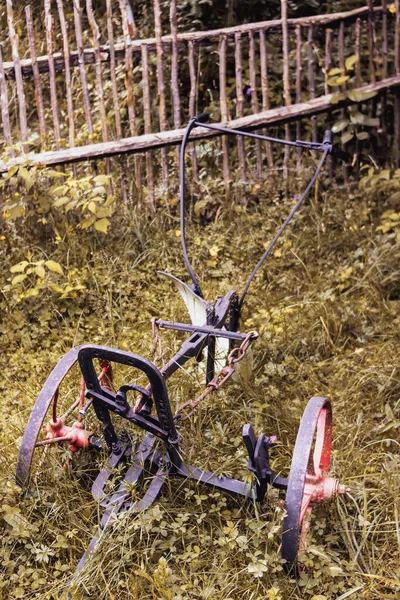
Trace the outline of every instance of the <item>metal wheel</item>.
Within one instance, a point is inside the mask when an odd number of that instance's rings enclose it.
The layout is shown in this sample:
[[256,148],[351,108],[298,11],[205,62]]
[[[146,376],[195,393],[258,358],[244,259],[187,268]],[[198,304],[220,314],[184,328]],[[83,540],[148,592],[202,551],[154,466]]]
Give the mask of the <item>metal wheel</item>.
[[312,510],[317,503],[335,498],[338,494],[346,491],[345,487],[340,485],[337,480],[326,476],[329,468],[331,451],[332,429],[332,412],[330,400],[322,397],[313,397],[308,403],[301,420],[295,444],[289,477],[286,499],[286,509],[287,513],[283,521],[282,555],[293,574],[297,574],[301,564],[301,559],[306,547],[306,537],[310,522]]
[[[85,385],[78,363],[78,354],[79,348],[74,348],[64,356],[51,373],[44,385],[34,406],[22,439],[17,465],[16,478],[19,485],[24,486],[34,477],[36,481],[43,470],[44,472],[50,460],[54,459],[60,464],[65,467],[69,464],[72,454],[80,449],[99,446],[99,441],[90,429],[93,423],[84,422],[83,415],[79,413],[85,408]],[[110,386],[112,375],[110,365],[105,362],[100,367],[99,379],[105,387]]]

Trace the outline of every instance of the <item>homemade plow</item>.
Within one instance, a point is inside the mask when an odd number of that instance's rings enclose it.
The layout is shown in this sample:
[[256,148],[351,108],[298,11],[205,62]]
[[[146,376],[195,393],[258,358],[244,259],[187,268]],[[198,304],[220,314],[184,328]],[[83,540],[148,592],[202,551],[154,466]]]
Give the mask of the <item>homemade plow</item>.
[[[64,465],[68,463],[72,451],[108,448],[107,467],[99,472],[92,486],[92,495],[105,509],[98,531],[78,566],[78,572],[92,552],[102,531],[120,512],[144,510],[156,500],[167,480],[173,478],[189,479],[250,501],[263,502],[269,484],[286,492],[286,514],[283,520],[282,555],[289,569],[296,574],[300,565],[312,509],[317,503],[332,499],[346,490],[337,480],[327,476],[330,461],[332,430],[332,411],[329,399],[315,396],[308,402],[301,421],[294,449],[289,478],[280,477],[271,470],[269,454],[274,438],[260,434],[257,438],[250,423],[243,426],[243,438],[249,456],[248,468],[254,475],[254,485],[226,477],[222,477],[183,463],[177,425],[187,419],[205,397],[222,386],[234,372],[235,364],[244,357],[249,347],[258,336],[255,331],[245,334],[237,332],[241,309],[251,282],[314,184],[328,155],[347,160],[347,155],[332,145],[332,133],[326,130],[322,143],[290,142],[207,123],[208,115],[204,114],[189,121],[182,144],[180,158],[180,220],[183,257],[193,284],[189,286],[167,273],[161,274],[173,280],[184,300],[192,320],[191,325],[153,319],[153,332],[157,340],[161,327],[186,332],[189,336],[175,355],[160,369],[147,359],[132,353],[99,345],[85,345],[73,349],[64,356],[49,376],[35,404],[23,437],[18,460],[16,478],[21,486],[36,482],[51,461],[54,448],[65,449]],[[213,302],[206,302],[188,257],[185,238],[185,151],[192,129],[201,125],[225,134],[245,136],[312,150],[322,154],[314,176],[252,272],[241,296],[232,291]],[[205,363],[206,388],[199,398],[187,401],[173,414],[166,386],[166,380],[192,358]],[[141,441],[134,443],[124,429],[117,434],[115,423],[123,419],[145,431]],[[103,430],[102,438],[97,436],[94,430],[99,421]],[[126,373],[117,383],[115,375],[116,370]],[[110,488],[116,472],[120,475],[110,493]],[[130,404],[129,397],[135,398],[135,404]]]

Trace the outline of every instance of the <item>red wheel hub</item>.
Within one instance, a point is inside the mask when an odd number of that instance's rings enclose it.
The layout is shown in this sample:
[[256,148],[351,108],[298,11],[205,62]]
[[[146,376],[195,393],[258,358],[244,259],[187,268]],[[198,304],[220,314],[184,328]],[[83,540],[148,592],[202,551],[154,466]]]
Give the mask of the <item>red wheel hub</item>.
[[84,449],[89,447],[89,439],[93,432],[84,429],[83,423],[77,421],[71,426],[66,426],[64,417],[54,420],[50,421],[46,427],[46,439],[61,442],[69,442],[69,450],[76,452],[80,449]]

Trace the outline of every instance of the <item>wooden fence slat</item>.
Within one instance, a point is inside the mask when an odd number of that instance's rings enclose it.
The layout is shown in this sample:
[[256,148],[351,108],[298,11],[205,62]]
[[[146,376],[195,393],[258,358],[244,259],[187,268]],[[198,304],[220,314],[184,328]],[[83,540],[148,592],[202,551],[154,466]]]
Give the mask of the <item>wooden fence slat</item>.
[[355,23],[355,54],[357,59],[355,65],[356,85],[359,87],[361,84],[361,26],[361,19],[358,18]]
[[[308,76],[309,82],[310,98],[314,99],[316,95],[315,88],[314,56],[313,41],[313,37],[314,33],[312,24],[308,29],[307,41],[308,61]],[[317,127],[316,116],[312,116],[311,120],[312,128],[312,141],[315,142],[317,141]]]
[[122,139],[122,129],[117,86],[116,73],[116,59],[114,47],[114,37],[112,21],[112,7],[111,0],[106,0],[107,20],[107,33],[110,52],[110,72],[112,93],[116,135],[118,139]]
[[[265,30],[259,30],[260,44],[260,69],[261,81],[262,103],[262,110],[266,111],[270,109],[269,91],[268,70],[268,62],[266,46],[266,39]],[[274,165],[273,158],[272,147],[270,142],[265,142],[268,168],[273,169]]]
[[369,62],[369,74],[371,83],[376,83],[376,34],[374,13],[373,0],[367,0],[368,12],[368,40]]
[[382,74],[382,78],[385,79],[388,74],[388,29],[387,6],[387,0],[382,0],[382,53],[383,57]]
[[[125,0],[119,0],[122,23],[125,45],[125,84],[127,92],[127,99],[129,122],[131,136],[137,136],[138,134],[136,119],[136,112],[135,87],[133,71],[133,64],[134,58],[132,50],[131,37],[132,24],[129,19],[127,7]],[[141,160],[140,156],[136,155],[134,157],[135,173],[135,186],[140,198],[142,188],[142,183]]]
[[[144,124],[145,134],[151,134],[151,112],[150,91],[150,87],[148,73],[148,48],[144,43],[142,46],[142,75],[143,97]],[[149,196],[149,203],[153,211],[155,211],[154,179],[154,172],[152,156],[151,152],[149,150],[146,154],[147,185]]]
[[44,4],[45,14],[45,23],[46,37],[47,51],[49,63],[50,93],[51,104],[53,120],[53,125],[56,148],[59,150],[61,146],[61,134],[58,107],[56,78],[53,54],[54,45],[53,42],[53,20],[51,12],[51,0],[45,0]]
[[[197,108],[196,104],[197,102],[197,96],[198,84],[196,72],[195,60],[194,43],[193,41],[189,41],[188,46],[188,56],[189,70],[190,84],[189,107],[189,118],[194,118]],[[197,161],[196,147],[194,143],[190,143],[190,153],[193,176],[194,181],[196,181],[198,176]]]
[[[242,66],[241,32],[235,33],[235,68],[236,90],[236,117],[238,118],[243,117],[243,110],[244,100],[243,89]],[[244,139],[238,135],[237,142],[239,163],[242,183],[247,183],[246,168],[246,163],[244,145]]]
[[395,3],[396,13],[395,30],[395,74],[400,73],[400,1],[396,0]]
[[[361,8],[325,15],[318,15],[313,17],[291,18],[287,20],[288,28],[293,29],[299,24],[304,27],[311,24],[318,26],[333,24],[343,19],[353,21],[359,16],[363,18],[368,14],[368,7]],[[227,38],[233,38],[236,32],[246,33],[262,29],[266,32],[279,32],[281,28],[281,20],[273,20],[236,26],[224,29],[223,31]],[[211,42],[217,42],[222,30],[190,32],[178,34],[178,43],[183,45],[191,41],[199,45],[203,43],[207,45]],[[144,40],[132,40],[132,50],[134,54],[141,55],[141,46],[144,42],[148,46],[149,52],[154,52],[156,44],[156,38],[152,38]],[[32,75],[32,59],[22,59],[21,64],[23,76]],[[63,54],[59,52],[54,54],[55,65],[56,71],[64,71],[65,67]],[[114,55],[118,59],[124,60],[125,55],[125,47],[123,43],[118,43],[113,46]],[[109,45],[101,48],[101,60],[108,63],[111,58],[111,49]],[[48,62],[46,56],[38,56],[39,72],[48,72]],[[85,49],[84,57],[86,64],[94,64],[94,48]],[[7,79],[14,79],[14,66],[12,62],[6,62],[4,66]],[[79,66],[79,53],[71,50],[70,61],[70,67]],[[172,40],[171,35],[162,36],[162,43],[166,50],[170,49]],[[374,14],[379,15],[382,11],[382,7],[378,6],[374,8]]]
[[[301,103],[302,79],[302,34],[301,27],[299,24],[296,28],[296,103]],[[301,166],[302,153],[300,148],[298,148],[296,158],[296,167],[298,170]],[[296,124],[296,138],[301,140],[301,123],[299,120]]]
[[88,126],[89,139],[93,140],[93,125],[89,93],[85,65],[83,39],[82,34],[81,13],[80,0],[73,0],[74,18],[75,29],[77,45],[79,66],[80,75],[82,90],[84,109],[86,117],[87,126]]
[[[165,132],[139,136],[135,138],[130,138],[57,151],[50,151],[30,156],[30,165],[50,165],[63,164],[90,159],[96,159],[128,153],[142,152],[151,149],[160,148],[165,145],[180,144],[186,129],[180,129]],[[234,119],[227,124],[227,128],[248,129],[259,129],[269,125],[275,125],[306,117],[312,114],[318,114],[333,110],[332,99],[338,95],[332,93],[296,105],[284,106],[254,115],[249,115],[239,119]],[[382,81],[357,88],[353,91],[365,93],[375,92],[380,93],[384,90],[390,90],[394,92],[400,88],[400,72],[399,74]],[[199,126],[191,134],[194,139],[205,139],[219,134]],[[26,157],[18,157],[5,163],[0,163],[0,172],[6,172],[11,166],[26,163]],[[335,109],[354,104],[349,98],[344,98],[334,105]]]
[[42,90],[37,60],[36,48],[34,31],[30,5],[25,7],[26,21],[30,53],[32,61],[32,67],[35,91],[35,98],[39,123],[39,128],[42,144],[45,143],[47,133],[44,112],[44,108]]
[[[28,138],[27,122],[26,103],[23,85],[22,73],[18,45],[18,40],[15,29],[13,9],[11,0],[6,0],[8,28],[9,30],[9,36],[12,48],[12,53],[17,95],[19,108],[19,118],[21,141],[26,142]],[[23,143],[22,146],[22,151],[28,151],[29,149],[27,145]]]
[[179,83],[178,76],[178,41],[177,18],[177,9],[176,0],[170,0],[170,19],[172,43],[171,66],[171,83],[173,107],[174,122],[174,126],[177,130],[181,126],[180,103]]
[[[398,169],[400,166],[400,93],[398,89],[396,89],[394,109],[394,137],[395,159],[395,164]],[[395,71],[397,77],[400,73],[400,0],[395,0],[396,15],[395,30]]]
[[[96,90],[99,107],[100,117],[102,132],[102,138],[105,143],[109,140],[107,121],[107,114],[104,96],[103,76],[101,59],[100,38],[100,30],[96,20],[95,14],[93,9],[92,0],[86,0],[86,11],[93,38],[95,51]],[[106,160],[106,172],[109,176],[111,173],[111,163],[109,157]],[[113,192],[112,184],[109,181],[108,188],[108,192],[111,196]]]
[[[219,61],[219,78],[220,100],[221,121],[226,124],[229,120],[228,103],[227,99],[226,84],[226,49],[227,43],[226,38],[223,34],[220,38],[218,51]],[[225,190],[225,197],[228,199],[229,190],[230,174],[228,148],[228,141],[227,136],[222,136],[221,144],[222,142],[223,164],[223,174]]]
[[108,137],[107,116],[104,98],[103,76],[102,74],[100,42],[100,31],[95,16],[92,4],[92,0],[86,0],[86,10],[90,27],[92,32],[95,52],[95,62],[96,84],[97,99],[98,99],[101,124],[102,128],[102,137],[104,142],[108,141]]
[[[259,112],[258,100],[257,96],[256,63],[255,40],[253,30],[249,34],[249,65],[250,75],[251,97],[252,109],[254,114]],[[262,175],[262,163],[261,140],[255,140],[256,156],[256,167],[257,179],[260,180]]]
[[[75,132],[74,113],[72,89],[72,83],[70,61],[70,48],[68,36],[68,27],[66,22],[62,0],[57,0],[57,7],[63,43],[63,50],[65,62],[65,80],[67,104],[68,124],[68,131],[69,145],[72,149],[75,145]],[[73,165],[74,176],[77,177],[77,169],[76,165]]]
[[[287,0],[281,0],[282,39],[283,61],[283,94],[286,107],[291,105],[290,87],[289,60],[289,40],[288,29],[287,6]],[[283,164],[283,174],[286,182],[288,178],[288,163],[290,155],[290,147],[285,145]],[[290,141],[290,128],[289,124],[285,124],[285,140]]]
[[[160,132],[167,130],[166,109],[165,86],[164,82],[163,59],[162,34],[161,13],[160,0],[153,0],[155,24],[156,44],[157,79],[159,107],[159,118]],[[168,191],[168,161],[167,148],[163,148],[161,153],[162,171],[163,186],[165,191]]]
[[0,100],[2,116],[2,125],[4,137],[7,146],[9,146],[9,153],[10,157],[14,157],[15,155],[13,147],[11,132],[9,112],[9,103],[7,86],[4,69],[2,56],[1,45],[0,46]]
[[329,72],[332,66],[332,29],[328,28],[325,31],[325,62],[324,66],[325,72],[325,85],[324,83],[325,94],[329,94],[329,86],[327,82],[329,78]]

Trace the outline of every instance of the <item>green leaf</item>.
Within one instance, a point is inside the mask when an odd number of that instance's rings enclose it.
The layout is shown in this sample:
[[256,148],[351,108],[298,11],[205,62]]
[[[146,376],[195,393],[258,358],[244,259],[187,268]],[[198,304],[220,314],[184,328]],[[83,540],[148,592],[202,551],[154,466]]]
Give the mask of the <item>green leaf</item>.
[[341,139],[342,144],[345,144],[352,140],[354,136],[354,133],[351,131],[349,131],[342,134]]
[[337,67],[332,69],[328,72],[329,77],[330,76],[338,75],[344,72],[344,70],[340,68]]
[[79,225],[81,229],[86,229],[92,225],[96,220],[96,217],[94,216],[90,216],[82,221]]
[[14,286],[20,283],[26,279],[27,275],[25,274],[18,274],[20,275],[16,275],[12,280],[11,285]]
[[101,207],[97,210],[96,215],[96,217],[99,219],[106,217],[109,217],[111,214],[111,209],[108,207]]
[[46,274],[45,270],[43,266],[36,266],[34,269],[35,274],[39,277],[42,278],[44,278]]
[[15,165],[8,170],[7,174],[7,178],[10,178],[14,176],[17,172],[19,168],[17,165]]
[[346,95],[343,93],[335,93],[332,97],[330,101],[330,103],[334,105],[337,104],[346,98]]
[[379,118],[373,118],[368,116],[364,114],[359,111],[353,111],[350,115],[350,119],[353,124],[355,124],[374,127],[378,127],[379,125]]
[[64,293],[64,288],[54,283],[50,283],[49,282],[48,287],[55,292],[60,293]]
[[344,83],[350,79],[350,76],[346,75],[341,75],[343,76],[338,77],[336,81],[336,85],[340,85]]
[[94,201],[90,201],[88,205],[88,210],[94,214],[96,214],[97,210],[97,206],[95,202]]
[[10,272],[13,273],[18,273],[23,272],[28,265],[29,264],[31,264],[27,261],[23,261],[19,263],[15,265],[14,265],[10,268]]
[[333,124],[331,131],[332,130],[333,133],[338,133],[344,130],[350,122],[349,119],[345,118],[347,119],[342,119]]
[[358,59],[356,55],[352,55],[348,57],[347,57],[345,62],[345,66],[346,70],[352,70],[354,69],[354,65],[357,63]]
[[102,218],[104,219],[97,220],[94,224],[95,229],[106,234],[109,226],[110,222],[107,218]]
[[46,267],[51,271],[57,273],[61,275],[63,275],[63,270],[61,266],[58,262],[51,260],[49,260],[45,262]]
[[329,79],[328,77],[327,84],[329,86],[336,86],[338,85],[337,80],[338,82],[338,77],[330,77]]
[[63,196],[52,203],[54,207],[59,207],[66,204],[70,201],[70,198],[67,196]]
[[362,102],[370,99],[376,96],[378,92],[364,92],[360,90],[353,90],[349,91],[348,96],[352,101],[357,102]]
[[358,140],[365,140],[369,138],[369,136],[368,132],[360,132],[355,134]]
[[68,175],[66,173],[58,171],[51,169],[49,169],[45,171],[46,176],[53,178],[62,177],[68,177]]
[[104,184],[108,184],[110,179],[110,177],[106,175],[99,175],[93,178],[95,183]]

